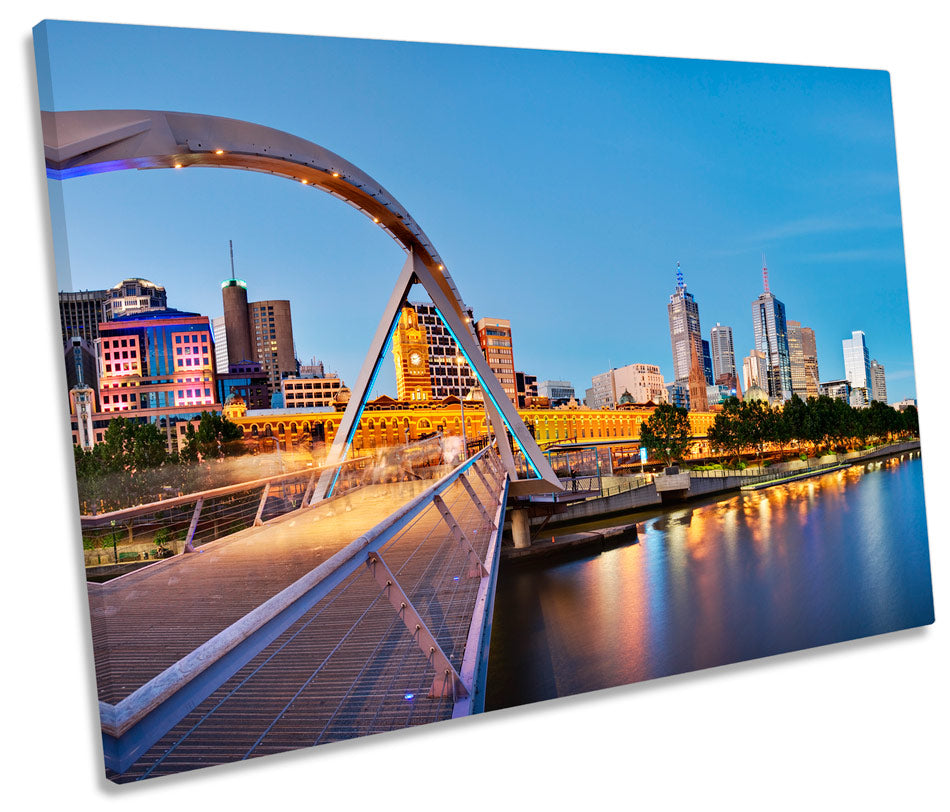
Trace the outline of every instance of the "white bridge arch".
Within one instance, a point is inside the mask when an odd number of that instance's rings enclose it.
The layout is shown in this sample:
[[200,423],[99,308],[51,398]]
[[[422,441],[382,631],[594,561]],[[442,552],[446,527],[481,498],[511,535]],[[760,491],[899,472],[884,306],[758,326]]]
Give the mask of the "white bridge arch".
[[[77,176],[128,169],[215,167],[265,172],[324,190],[359,210],[387,232],[409,255],[388,301],[346,409],[328,459],[331,463],[343,461],[410,287],[418,281],[425,288],[481,384],[486,397],[485,406],[497,436],[504,439],[506,426],[520,445],[538,478],[518,481],[513,458],[506,442],[499,442],[499,452],[512,480],[512,495],[560,489],[560,483],[482,355],[471,325],[466,323],[461,296],[432,243],[396,198],[365,172],[338,155],[314,143],[282,131],[241,120],[180,112],[130,110],[43,111],[41,115],[47,176],[60,181]],[[315,501],[332,491],[332,480],[315,489]]]

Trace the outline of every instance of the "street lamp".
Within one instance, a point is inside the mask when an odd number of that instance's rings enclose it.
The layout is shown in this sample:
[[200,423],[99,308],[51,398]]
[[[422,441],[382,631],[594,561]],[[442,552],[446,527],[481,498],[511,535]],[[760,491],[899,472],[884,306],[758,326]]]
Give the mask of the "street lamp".
[[464,359],[461,355],[456,355],[455,359],[457,365],[459,397],[460,403],[463,447],[463,459],[467,459],[467,439],[465,426],[464,407],[464,401],[462,388],[461,365]]
[[114,554],[114,561],[117,565],[118,561],[117,555],[116,534],[115,527],[116,523],[114,519],[110,522],[112,529],[112,538]]

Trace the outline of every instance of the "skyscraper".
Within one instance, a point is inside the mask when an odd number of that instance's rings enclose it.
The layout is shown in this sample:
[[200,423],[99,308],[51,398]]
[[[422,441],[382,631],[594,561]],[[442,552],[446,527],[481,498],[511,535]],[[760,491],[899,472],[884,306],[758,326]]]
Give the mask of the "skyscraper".
[[870,365],[871,400],[887,404],[887,395],[885,375],[885,370],[884,366],[875,360],[871,360]]
[[710,342],[713,369],[714,383],[720,383],[724,376],[730,375],[735,376],[736,372],[735,359],[732,328],[718,323],[711,329]]
[[108,320],[111,316],[111,302],[108,290],[89,290],[72,292],[59,291],[59,299],[63,347],[72,347],[71,338],[78,337],[92,345],[99,336],[99,324]]
[[803,399],[807,399],[807,387],[804,354],[804,348],[801,323],[797,321],[788,320],[787,323],[790,370],[792,383],[792,392]]
[[858,397],[863,397],[865,403],[869,402],[869,392],[871,380],[871,374],[869,353],[863,331],[852,331],[852,338],[842,340],[845,372],[845,377],[852,391],[857,390],[863,390]]
[[744,389],[747,390],[753,386],[756,386],[766,392],[768,373],[765,354],[762,351],[753,349],[748,356],[744,358],[743,365],[743,369],[744,373],[743,378]]
[[767,386],[762,386],[771,399],[789,400],[793,391],[792,384],[785,310],[784,304],[770,291],[767,266],[763,263],[763,291],[752,304],[753,322],[756,349],[764,353],[767,371]]
[[702,360],[702,366],[705,379],[708,385],[712,385],[714,381],[713,367],[711,358],[710,343],[704,339],[702,341],[702,349],[703,353]]
[[677,263],[676,287],[669,300],[668,309],[670,332],[673,360],[674,377],[676,381],[687,382],[690,377],[693,353],[699,360],[704,357],[698,305],[692,294],[688,292],[679,263]]
[[813,329],[808,327],[801,327],[801,336],[805,373],[806,393],[808,397],[817,397],[819,393],[819,373],[815,334]]

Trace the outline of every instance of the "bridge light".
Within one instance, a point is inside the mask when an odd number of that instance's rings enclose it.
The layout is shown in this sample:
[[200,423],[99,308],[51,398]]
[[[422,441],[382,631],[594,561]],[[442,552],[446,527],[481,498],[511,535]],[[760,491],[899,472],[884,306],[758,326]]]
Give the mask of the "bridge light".
[[340,177],[339,173],[333,171],[332,176],[336,178]]
[[439,264],[438,267],[439,271],[444,270],[444,266],[441,264]]
[[374,217],[373,219],[374,223],[378,223],[377,224],[380,222],[378,217]]
[[224,153],[224,150],[220,149],[215,150],[215,152],[216,155],[220,155]]
[[308,180],[306,179],[301,179],[301,183],[306,185],[308,182]]
[[174,168],[178,169],[182,168],[182,164],[180,163],[175,163]]

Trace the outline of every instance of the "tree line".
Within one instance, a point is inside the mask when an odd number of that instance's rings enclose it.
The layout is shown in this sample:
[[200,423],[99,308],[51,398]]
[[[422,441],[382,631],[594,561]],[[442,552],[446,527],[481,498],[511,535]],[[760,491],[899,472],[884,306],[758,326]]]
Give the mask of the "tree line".
[[[753,453],[761,460],[767,450],[779,450],[783,455],[792,447],[817,454],[853,450],[875,440],[882,442],[919,434],[918,413],[913,405],[901,412],[876,400],[866,408],[855,408],[843,401],[826,396],[810,397],[806,401],[794,394],[782,407],[773,407],[760,400],[741,401],[733,396],[724,402],[707,434],[707,439],[713,452],[734,459]],[[691,443],[687,409],[662,403],[642,427],[640,441],[653,455],[666,459],[668,465],[685,455]]]
[[168,452],[166,436],[155,423],[133,421],[120,416],[113,418],[103,434],[103,440],[87,450],[75,445],[74,455],[80,504],[101,511],[113,510],[156,499],[164,491],[183,491],[202,490],[208,474],[195,463],[245,453],[240,427],[215,412],[201,412],[197,428],[190,422],[178,451]]

